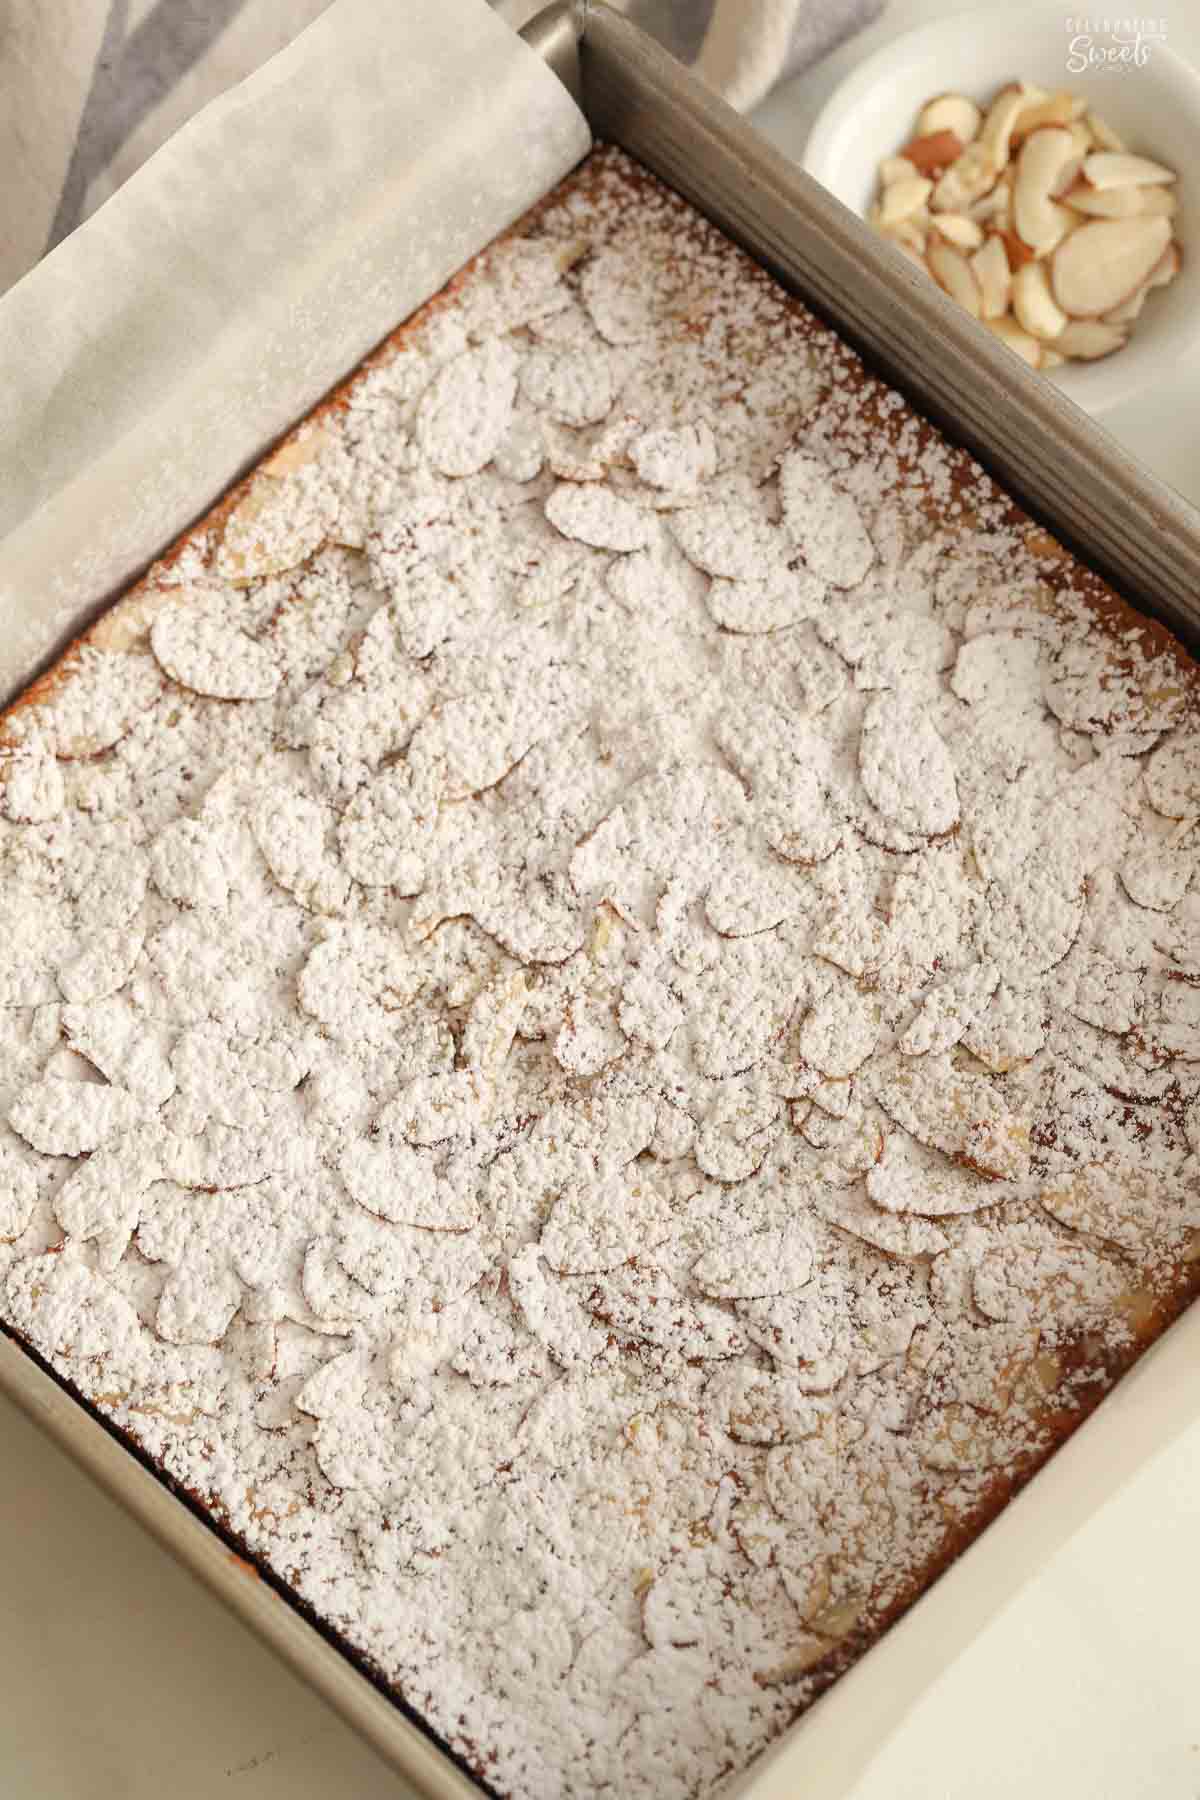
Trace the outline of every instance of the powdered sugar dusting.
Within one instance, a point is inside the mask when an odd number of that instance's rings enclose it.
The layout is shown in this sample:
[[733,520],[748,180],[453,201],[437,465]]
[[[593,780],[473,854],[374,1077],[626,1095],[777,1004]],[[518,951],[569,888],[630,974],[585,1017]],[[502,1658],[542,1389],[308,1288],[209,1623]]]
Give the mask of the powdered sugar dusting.
[[499,1793],[699,1795],[741,1768],[865,1645],[1010,1479],[1023,1476],[1181,1294],[1200,1233],[1200,1024],[1194,870],[1200,734],[1191,669],[1082,577],[984,479],[674,199],[604,152],[521,236],[500,245],[280,452],[0,733],[0,1298],[3,1316],[370,1659]]

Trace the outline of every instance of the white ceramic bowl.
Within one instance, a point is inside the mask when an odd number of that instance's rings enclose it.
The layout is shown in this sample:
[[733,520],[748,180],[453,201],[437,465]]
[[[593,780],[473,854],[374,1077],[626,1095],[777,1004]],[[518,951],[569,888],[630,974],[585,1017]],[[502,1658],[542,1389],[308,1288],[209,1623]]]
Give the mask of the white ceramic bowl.
[[[856,213],[864,214],[876,196],[879,163],[910,139],[921,104],[934,95],[957,90],[985,104],[1005,82],[1024,78],[1044,87],[1082,92],[1134,151],[1151,156],[1178,172],[1179,209],[1174,223],[1183,251],[1183,270],[1167,289],[1151,294],[1127,346],[1101,362],[1066,364],[1050,377],[1085,410],[1097,415],[1154,385],[1170,382],[1184,353],[1200,338],[1200,74],[1162,42],[1151,41],[1143,67],[1068,70],[1071,13],[1060,4],[1015,8],[997,5],[950,16],[905,33],[865,60],[832,94],[814,125],[804,152],[804,167]],[[1097,35],[1097,46],[1112,41]]]

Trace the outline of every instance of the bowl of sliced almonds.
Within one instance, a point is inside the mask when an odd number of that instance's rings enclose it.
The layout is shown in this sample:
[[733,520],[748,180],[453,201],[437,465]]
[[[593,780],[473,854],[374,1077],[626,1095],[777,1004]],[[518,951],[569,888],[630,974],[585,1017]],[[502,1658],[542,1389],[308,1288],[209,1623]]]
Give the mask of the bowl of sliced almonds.
[[808,138],[804,166],[1028,365],[1043,372],[1088,411],[1098,414],[1178,372],[1181,358],[1200,338],[1200,74],[1161,42],[1145,43],[1122,60],[1119,42],[1077,33],[1061,8],[987,7],[934,22],[899,37],[861,64],[831,97]]

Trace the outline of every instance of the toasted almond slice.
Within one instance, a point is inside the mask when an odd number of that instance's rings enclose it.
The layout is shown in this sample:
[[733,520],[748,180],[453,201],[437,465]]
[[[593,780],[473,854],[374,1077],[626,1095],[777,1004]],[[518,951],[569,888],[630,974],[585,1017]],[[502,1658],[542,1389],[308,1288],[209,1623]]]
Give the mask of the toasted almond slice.
[[1123,152],[1099,151],[1087,157],[1083,169],[1084,179],[1098,191],[1155,185],[1169,185],[1177,180],[1176,172],[1149,159]]
[[1128,1278],[1120,1266],[1085,1246],[1033,1234],[987,1248],[973,1272],[973,1295],[976,1309],[994,1322],[1019,1323],[1023,1318],[1053,1316],[1064,1322],[1079,1323],[1098,1317],[1117,1303]]
[[1043,344],[1039,367],[1045,372],[1063,366],[1068,359],[1050,346]]
[[[955,974],[947,975],[925,993],[899,1041],[898,1048],[904,1056],[918,1056],[933,1053],[941,1054],[955,1045],[986,1007],[998,984],[998,972],[993,963],[980,961]],[[969,690],[964,683],[960,683],[961,697]]]
[[964,213],[938,213],[930,222],[933,229],[943,238],[956,247],[964,251],[974,251],[982,245],[984,234],[981,226]]
[[983,245],[969,260],[971,269],[979,286],[981,297],[981,315],[985,320],[1002,317],[1009,309],[1012,287],[1011,275],[1003,241],[999,235],[991,234]]
[[998,166],[990,149],[979,141],[967,147],[946,169],[935,186],[930,202],[933,211],[963,211],[995,184]]
[[[1200,815],[1200,735],[1194,732],[1182,731],[1159,746],[1147,760],[1143,773],[1147,799],[1156,812],[1171,820],[1191,820]],[[1200,1142],[1194,1148],[1200,1155]]]
[[760,1231],[740,1236],[700,1256],[691,1269],[692,1282],[708,1296],[724,1300],[767,1297],[795,1292],[807,1285],[814,1263],[814,1243],[808,1228],[798,1221],[781,1229]]
[[1003,317],[985,319],[986,326],[996,337],[1031,367],[1038,368],[1041,362],[1041,347],[1038,340],[1020,328],[1011,315]]
[[1156,1227],[1161,1230],[1169,1217],[1161,1184],[1153,1182],[1140,1168],[1118,1162],[1081,1164],[1056,1176],[1041,1190],[1040,1203],[1051,1216],[1070,1229],[1112,1243],[1136,1256],[1152,1238]]
[[1116,152],[1124,152],[1126,148],[1125,143],[1107,121],[1100,114],[1090,111],[1085,114],[1085,121],[1097,146],[1102,150]]
[[1045,254],[1063,239],[1070,215],[1051,198],[1051,193],[1064,169],[1076,154],[1070,132],[1059,126],[1037,130],[1028,137],[1020,153],[1013,193],[1013,216],[1017,235],[1038,254]]
[[282,477],[316,460],[325,448],[333,442],[332,433],[319,425],[303,436],[295,435],[284,441],[260,466],[260,472],[271,476]]
[[1053,293],[1062,309],[1076,318],[1098,318],[1120,304],[1141,286],[1161,259],[1171,239],[1170,224],[1163,217],[1092,221],[1071,234],[1055,251],[1052,263]]
[[946,169],[961,157],[965,147],[962,141],[952,132],[944,130],[915,138],[903,147],[899,154],[914,165],[919,173],[929,173]]
[[814,1188],[810,1202],[818,1215],[830,1223],[891,1256],[920,1258],[941,1253],[948,1248],[949,1238],[934,1222],[915,1215],[902,1215],[876,1207],[856,1184],[845,1187],[824,1186]]
[[995,1204],[997,1195],[989,1179],[900,1132],[888,1135],[880,1161],[866,1172],[865,1188],[868,1199],[882,1211],[936,1218],[967,1214]]
[[255,700],[269,698],[280,685],[281,671],[267,646],[245,633],[228,593],[192,587],[172,589],[174,603],[158,612],[151,627],[151,648],[162,673],[194,692],[222,700]]
[[763,1687],[772,1688],[787,1686],[801,1678],[832,1653],[836,1646],[836,1641],[802,1632],[794,1636],[785,1655],[778,1661],[754,1672],[754,1680]]
[[1035,131],[1048,126],[1067,126],[1083,116],[1086,110],[1086,101],[1083,97],[1064,92],[1058,92],[1026,106],[1019,114],[1012,129],[1012,135],[1015,140],[1022,141]]
[[923,209],[933,190],[933,182],[925,176],[914,176],[893,183],[885,189],[879,207],[879,222],[882,227],[887,228],[898,224]]
[[997,170],[1003,169],[1010,159],[1012,132],[1018,118],[1028,109],[1029,97],[1021,87],[1015,85],[1001,90],[990,106],[978,135],[977,143],[989,153]]
[[57,760],[47,747],[34,744],[24,753],[0,760],[0,814],[14,823],[43,823],[57,817],[65,805],[66,789],[62,772]]
[[1156,190],[1131,187],[1097,191],[1084,182],[1079,182],[1065,193],[1063,202],[1074,211],[1086,217],[1121,218],[1138,215],[1144,211],[1143,196]]
[[[1170,912],[1183,897],[1197,871],[1196,849],[1187,844],[1194,828],[1192,821],[1186,821],[1165,841],[1155,840],[1150,848],[1129,854],[1119,868],[1121,883],[1129,897],[1137,905],[1152,911]],[[1099,1022],[1107,1026],[1108,1019]]]
[[919,172],[915,164],[908,158],[902,155],[895,155],[882,160],[879,171],[881,188],[886,188],[900,181],[918,176]]
[[981,317],[982,300],[978,283],[970,265],[960,252],[949,244],[936,240],[928,247],[927,260],[931,272],[939,285],[974,317]]
[[1041,341],[1056,340],[1069,323],[1067,314],[1059,307],[1051,292],[1045,264],[1035,261],[1022,267],[1014,277],[1012,291],[1013,312],[1022,328]]
[[[867,574],[876,554],[852,496],[842,490],[823,460],[795,448],[784,453],[779,462],[779,488],[784,524],[783,543],[789,539],[798,548],[811,575],[841,588],[855,585]],[[694,535],[675,530],[684,552],[694,561],[698,559]],[[717,510],[717,522],[737,517],[737,509],[726,515]],[[748,533],[742,527],[739,537],[744,544]],[[724,575],[725,568],[708,571]]]
[[974,140],[981,127],[983,115],[976,103],[965,96],[951,93],[937,96],[926,103],[918,117],[917,126],[917,137],[929,136],[945,131],[950,132],[965,146]]
[[264,476],[254,483],[227,518],[215,559],[216,572],[233,585],[246,585],[259,577],[283,572],[303,562],[317,549],[325,534],[323,522],[315,514],[297,519],[292,517],[290,491],[281,478]]
[[850,1077],[873,1053],[879,1034],[878,1009],[849,983],[834,991],[809,1012],[800,1031],[799,1048],[804,1061],[821,1072],[828,1081]]
[[1087,361],[1098,360],[1123,347],[1127,335],[1115,325],[1094,319],[1080,319],[1071,321],[1055,341],[1056,350],[1067,358]]
[[852,1080],[848,1077],[821,1080],[812,1090],[811,1097],[813,1104],[831,1118],[842,1119],[846,1117],[851,1103],[853,1088]]
[[883,1154],[886,1138],[878,1115],[855,1102],[844,1119],[833,1119],[818,1108],[811,1109],[799,1130],[807,1143],[824,1153],[822,1178],[836,1184],[856,1182],[859,1177],[876,1166]]

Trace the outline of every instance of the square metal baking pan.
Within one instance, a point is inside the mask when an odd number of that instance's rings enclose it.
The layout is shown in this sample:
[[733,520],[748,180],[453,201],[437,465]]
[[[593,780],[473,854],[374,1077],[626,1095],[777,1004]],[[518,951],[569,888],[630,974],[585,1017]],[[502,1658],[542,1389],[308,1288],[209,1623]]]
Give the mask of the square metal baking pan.
[[[686,198],[832,325],[917,407],[974,455],[1029,511],[1138,607],[1167,624],[1195,652],[1200,651],[1200,513],[1137,464],[1103,431],[977,326],[922,275],[620,15],[599,4],[549,7],[524,33],[576,93],[596,137],[618,144]],[[482,1791],[410,1711],[273,1576],[231,1553],[232,1541],[33,1354],[0,1330],[0,1387],[324,1697],[421,1793],[437,1800],[465,1799]],[[1056,1456],[1087,1472],[1089,1450],[1111,1404]],[[1144,1394],[1163,1361],[1164,1341],[1126,1381]],[[1036,1506],[1039,1475],[1018,1505]]]

